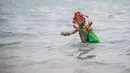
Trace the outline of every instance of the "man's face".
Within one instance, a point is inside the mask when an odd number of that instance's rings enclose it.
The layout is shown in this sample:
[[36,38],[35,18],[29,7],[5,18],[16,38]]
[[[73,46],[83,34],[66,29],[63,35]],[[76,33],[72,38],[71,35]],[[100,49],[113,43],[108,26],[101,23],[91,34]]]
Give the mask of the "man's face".
[[75,20],[78,25],[81,24],[82,24],[82,18],[78,15],[76,15]]

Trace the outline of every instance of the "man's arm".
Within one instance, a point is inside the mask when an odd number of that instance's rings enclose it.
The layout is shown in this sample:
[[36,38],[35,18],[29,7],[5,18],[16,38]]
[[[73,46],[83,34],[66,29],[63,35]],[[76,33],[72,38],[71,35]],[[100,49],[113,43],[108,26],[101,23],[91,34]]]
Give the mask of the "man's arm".
[[74,30],[70,32],[62,32],[61,35],[66,36],[68,36],[73,34],[77,32],[79,30],[74,29],[76,30]]
[[76,30],[74,30],[68,33],[71,35],[77,32],[79,30],[74,29]]

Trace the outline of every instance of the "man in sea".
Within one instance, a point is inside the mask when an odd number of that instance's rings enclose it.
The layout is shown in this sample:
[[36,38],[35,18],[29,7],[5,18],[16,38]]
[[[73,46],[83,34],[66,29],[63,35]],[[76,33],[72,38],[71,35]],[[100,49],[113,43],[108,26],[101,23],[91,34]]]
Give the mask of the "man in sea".
[[90,42],[91,43],[98,43],[99,41],[97,37],[92,30],[92,28],[91,27],[93,22],[87,18],[89,18],[89,16],[85,15],[80,12],[75,12],[73,19],[73,27],[76,29],[70,32],[62,32],[61,35],[66,36],[72,35],[73,34],[77,32],[79,32],[79,33],[82,43]]

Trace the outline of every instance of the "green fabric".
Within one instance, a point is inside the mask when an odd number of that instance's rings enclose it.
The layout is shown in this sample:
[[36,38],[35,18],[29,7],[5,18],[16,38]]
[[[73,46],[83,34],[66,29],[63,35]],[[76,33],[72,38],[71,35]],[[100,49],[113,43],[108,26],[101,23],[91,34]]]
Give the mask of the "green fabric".
[[81,30],[85,25],[83,24],[81,24],[79,26]]
[[99,39],[98,38],[94,33],[95,32],[89,31],[88,32],[88,39],[90,43],[99,43]]
[[86,34],[87,33],[82,30],[79,31],[85,36]]
[[80,24],[79,26],[80,28],[79,32],[81,40],[83,43],[89,42],[90,43],[99,43],[99,39],[98,38],[93,31],[89,31],[91,30],[85,32],[83,29],[85,25],[84,24]]
[[62,33],[66,36],[71,35],[67,32],[64,32]]
[[87,32],[86,32],[81,29],[80,31],[79,29],[80,38],[83,43],[86,43],[87,41],[86,42],[87,38]]

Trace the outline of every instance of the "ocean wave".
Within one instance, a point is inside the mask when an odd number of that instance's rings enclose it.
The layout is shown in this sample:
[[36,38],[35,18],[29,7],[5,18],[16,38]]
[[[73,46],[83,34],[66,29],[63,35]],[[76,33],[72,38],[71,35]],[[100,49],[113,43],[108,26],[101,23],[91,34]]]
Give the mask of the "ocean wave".
[[103,65],[110,65],[111,63],[102,62],[98,61],[91,61],[86,63],[92,64]]
[[6,19],[0,18],[0,22],[6,22],[10,20]]
[[0,15],[11,15],[11,13],[3,12],[1,12]]
[[32,35],[30,36],[35,36],[35,34],[28,33],[24,33],[20,32],[19,33],[17,32],[5,31],[0,30],[0,36],[1,38],[4,37],[17,36],[27,36]]
[[123,43],[121,42],[125,43],[129,43],[130,41],[126,39],[121,39],[123,40],[114,40],[107,43],[110,43],[112,44]]
[[5,59],[3,60],[10,59],[14,59],[19,57],[17,56],[3,56],[5,57],[0,57],[0,59]]
[[0,47],[3,47],[9,45],[13,45],[21,43],[20,40],[19,42],[15,42],[5,43],[0,43]]
[[128,69],[126,69],[121,73],[130,73],[130,68],[126,68]]

